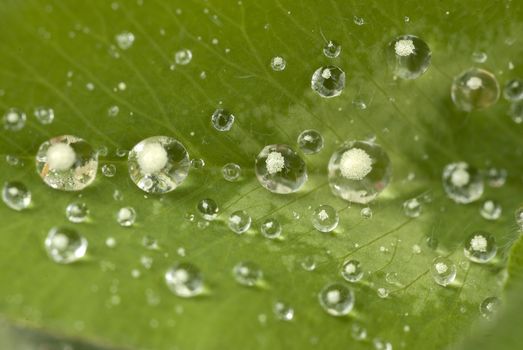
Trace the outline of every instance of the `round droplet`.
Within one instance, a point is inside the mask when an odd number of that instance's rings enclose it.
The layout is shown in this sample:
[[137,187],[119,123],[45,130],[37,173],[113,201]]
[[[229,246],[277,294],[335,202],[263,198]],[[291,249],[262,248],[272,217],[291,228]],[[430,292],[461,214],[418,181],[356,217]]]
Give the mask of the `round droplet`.
[[495,239],[490,233],[483,231],[477,231],[470,235],[465,241],[464,254],[467,258],[473,262],[480,263],[486,263],[493,259],[496,255],[497,251],[497,247]]
[[500,88],[495,76],[491,73],[485,70],[477,68],[472,68],[455,77],[451,88],[451,96],[454,103],[458,109],[469,112],[469,111],[487,108],[498,101],[500,93]]
[[282,227],[278,220],[274,218],[269,218],[265,220],[264,220],[260,226],[260,231],[265,238],[274,239],[280,237],[282,232]]
[[307,256],[301,260],[300,264],[303,269],[307,271],[314,271],[316,268],[316,261],[313,256]]
[[10,109],[4,114],[3,119],[4,129],[11,131],[18,131],[22,129],[25,125],[26,123],[26,114],[18,109],[14,108]]
[[133,44],[135,40],[135,38],[134,34],[130,32],[125,31],[120,33],[115,36],[115,40],[117,44],[120,49],[125,50],[129,49]]
[[352,283],[357,282],[362,278],[364,273],[363,272],[360,261],[355,260],[348,260],[343,263],[341,270],[341,274],[343,278],[347,281]]
[[286,61],[283,57],[277,56],[276,56],[271,59],[271,64],[270,62],[271,68],[275,71],[282,71],[285,69],[286,65]]
[[257,178],[260,184],[271,192],[282,194],[286,194],[296,192],[304,185],[307,180],[307,168],[305,163],[299,155],[287,145],[277,144],[265,146],[258,155],[255,162],[255,170]]
[[437,257],[432,261],[431,270],[431,274],[433,278],[436,283],[442,286],[446,286],[452,283],[455,279],[457,271],[456,265],[449,259],[444,257]]
[[277,319],[284,321],[292,321],[294,317],[294,309],[288,304],[282,301],[276,301],[273,307],[274,316],[275,315]]
[[451,163],[444,167],[442,178],[444,189],[448,197],[457,203],[466,204],[477,200],[483,195],[484,186],[481,173],[475,168],[464,162],[459,162],[455,163]]
[[321,205],[315,209],[312,215],[312,223],[316,230],[323,232],[330,232],[334,230],[338,226],[339,220],[339,216],[336,210],[332,207],[328,205]]
[[343,145],[334,152],[329,161],[328,167],[329,177],[329,182],[332,192],[336,195],[348,201],[365,204],[373,200],[383,191],[390,181],[392,172],[390,160],[386,152],[377,144],[367,141],[352,141]]
[[499,219],[502,213],[502,209],[501,205],[497,202],[492,200],[486,200],[482,205],[480,209],[480,213],[483,218],[487,220],[495,220]]
[[46,125],[51,124],[54,120],[54,111],[52,108],[40,107],[36,107],[34,111],[34,115],[35,117],[41,124]]
[[130,207],[122,207],[117,213],[117,221],[121,226],[125,227],[129,227],[133,225],[134,225],[136,218],[136,212],[134,208]]
[[185,263],[177,263],[167,270],[164,276],[168,288],[176,295],[180,297],[187,298],[194,297],[201,294],[204,289],[203,277],[199,269],[194,265],[190,263]]
[[68,205],[65,212],[67,218],[70,222],[77,223],[85,222],[88,219],[89,215],[89,210],[88,205],[82,202],[73,202]]
[[508,114],[514,123],[518,124],[522,124],[523,122],[523,100],[513,102],[510,106],[508,113]]
[[486,174],[486,178],[488,182],[489,186],[496,188],[502,187],[505,183],[508,175],[507,170],[502,168],[498,169],[499,168],[491,168],[487,170]]
[[116,173],[116,166],[113,164],[104,164],[102,167],[102,174],[107,177],[114,177],[114,176]]
[[329,314],[333,316],[344,316],[350,313],[353,308],[354,304],[354,296],[353,291],[343,284],[339,283],[331,283],[326,286],[322,289],[318,295],[319,302],[322,308]]
[[422,211],[422,206],[418,199],[416,198],[411,198],[413,199],[406,200],[403,204],[403,209],[404,213],[407,217],[414,218],[419,217]]
[[487,61],[488,57],[488,56],[485,52],[477,51],[472,53],[472,60],[477,63],[484,63]]
[[318,131],[314,130],[304,130],[298,137],[297,142],[299,147],[304,154],[313,154],[317,153],[321,151],[324,145],[324,140],[322,136]]
[[120,110],[118,106],[117,105],[113,105],[109,107],[107,111],[107,115],[110,117],[115,117],[119,114]]
[[36,168],[40,176],[47,185],[55,189],[69,191],[78,191],[83,189],[89,185],[95,180],[98,166],[98,155],[91,145],[82,139],[75,136],[67,135],[52,138],[41,144],[36,156]]
[[317,69],[313,74],[311,80],[311,86],[312,90],[322,97],[326,98],[330,98],[335,97],[340,95],[345,87],[345,72],[338,67],[334,66],[325,66]]
[[390,292],[388,289],[389,288],[382,287],[378,287],[376,290],[376,292],[379,298],[383,298],[383,299],[388,297]]
[[326,57],[330,58],[334,58],[338,57],[341,52],[342,47],[341,46],[338,42],[332,40],[328,40],[330,41],[326,42],[323,48],[323,53]]
[[389,44],[387,50],[389,60],[389,64],[392,70],[394,75],[404,79],[416,79],[426,72],[429,67],[431,60],[431,51],[425,41],[414,35],[403,35],[396,38],[391,42]]
[[203,219],[209,221],[213,221],[217,217],[219,212],[219,208],[216,202],[212,199],[207,198],[199,201],[197,205],[197,209],[199,213]]
[[252,221],[251,217],[247,212],[243,210],[239,210],[232,213],[229,218],[228,223],[229,228],[234,232],[238,234],[242,234],[249,230]]
[[372,218],[373,214],[373,212],[371,208],[369,207],[365,207],[361,209],[360,214],[363,218],[368,219]]
[[45,240],[45,247],[49,256],[54,262],[62,264],[68,264],[76,261],[85,256],[87,250],[88,244],[87,240],[76,231],[72,229],[60,227],[54,227],[49,232]]
[[236,281],[240,284],[246,286],[254,286],[260,284],[263,278],[263,273],[259,266],[252,262],[248,261],[244,261],[239,263],[234,266],[233,271],[233,275]]
[[128,167],[130,176],[133,182],[142,190],[149,193],[163,194],[174,190],[184,181],[188,174],[191,165],[188,152],[182,144],[177,140],[173,138],[164,136],[155,136],[143,140],[133,147],[128,156]]
[[222,168],[222,174],[225,180],[230,182],[234,182],[236,181],[240,178],[241,174],[241,168],[238,164],[232,163],[226,163]]
[[190,63],[192,59],[192,53],[190,50],[186,49],[184,49],[177,51],[175,54],[175,63],[179,65],[186,65]]
[[362,341],[367,339],[368,332],[367,331],[365,328],[358,324],[353,324],[351,328],[351,334],[353,338],[354,339],[358,341]]
[[522,230],[523,232],[523,207],[517,208],[514,214],[516,222],[521,232]]
[[488,297],[482,301],[479,307],[480,314],[486,319],[490,319],[498,313],[502,305],[502,304],[500,299],[494,296],[490,297]]
[[5,204],[12,209],[19,211],[26,209],[30,206],[32,196],[30,190],[21,182],[14,181],[12,182],[6,182],[2,190],[2,199]]
[[393,348],[391,343],[383,340],[380,338],[374,338],[372,341],[373,346],[374,350],[392,350]]
[[504,98],[510,101],[518,101],[523,99],[523,80],[519,79],[513,79],[509,81],[505,84],[505,85],[503,93]]
[[223,132],[225,131],[229,131],[232,127],[234,123],[235,117],[233,114],[228,111],[224,109],[219,108],[214,111],[211,117],[211,122],[214,128],[219,131]]

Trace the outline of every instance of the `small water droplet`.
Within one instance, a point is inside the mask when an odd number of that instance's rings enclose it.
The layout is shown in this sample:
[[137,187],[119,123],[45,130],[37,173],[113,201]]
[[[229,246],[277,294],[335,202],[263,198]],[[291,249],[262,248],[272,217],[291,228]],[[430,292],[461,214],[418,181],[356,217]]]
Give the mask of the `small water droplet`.
[[239,284],[252,287],[260,284],[263,278],[263,272],[257,264],[253,262],[247,261],[243,261],[235,265],[233,269],[233,275],[235,279]]
[[219,208],[216,202],[212,199],[207,198],[199,201],[197,205],[197,209],[202,218],[207,221],[211,221],[215,220],[218,215],[219,211]]
[[118,106],[116,105],[112,105],[114,106],[110,106],[107,111],[107,115],[110,117],[116,117],[119,113],[120,110]]
[[376,290],[378,297],[383,298],[387,298],[389,295],[389,290],[387,288],[383,287],[380,287]]
[[304,258],[301,260],[300,265],[304,270],[311,272],[309,271],[314,271],[316,268],[316,262],[313,256],[308,256]]
[[238,180],[240,178],[241,174],[241,168],[238,164],[232,163],[226,163],[222,168],[222,174],[225,180],[229,181],[230,182],[234,182]]
[[120,49],[125,50],[129,49],[133,44],[135,40],[135,37],[133,33],[126,31],[116,34],[115,39],[117,44]]
[[201,169],[205,167],[205,161],[202,159],[198,158],[194,158],[192,159],[191,160],[191,168],[194,169]]
[[150,235],[144,235],[142,239],[142,244],[146,249],[151,250],[159,250],[159,247],[158,240]]
[[469,112],[473,110],[483,109],[489,107],[498,101],[500,93],[499,85],[496,78],[491,72],[477,68],[472,68],[455,77],[451,87],[451,94],[452,100],[458,109]]
[[4,129],[11,131],[18,131],[25,127],[27,117],[25,113],[15,108],[11,108],[4,113],[3,119]]
[[341,270],[341,274],[343,278],[347,281],[352,283],[357,282],[363,277],[363,271],[361,265],[361,263],[357,260],[348,260],[343,263]]
[[270,67],[275,71],[283,71],[286,67],[286,61],[283,57],[279,56],[276,56],[271,59]]
[[350,313],[353,308],[355,299],[352,290],[343,284],[339,283],[330,283],[323,288],[318,295],[318,299],[321,306],[327,313],[333,316],[344,316]]
[[250,215],[246,211],[242,210],[239,210],[234,212],[229,216],[228,225],[231,230],[237,234],[242,234],[249,230],[252,220]]
[[34,111],[34,115],[39,122],[44,125],[46,125],[51,124],[54,120],[54,111],[52,108],[42,107],[36,107]]
[[389,342],[387,342],[379,338],[374,338],[372,342],[375,350],[392,350],[393,348],[391,343]]
[[113,164],[104,164],[102,167],[102,174],[107,177],[113,177],[116,173],[116,166]]
[[201,294],[204,289],[204,285],[203,276],[199,269],[194,264],[181,262],[182,263],[177,263],[167,270],[164,276],[168,288],[176,295],[180,297],[187,298],[194,297]]
[[311,80],[311,86],[312,90],[322,97],[326,98],[330,98],[335,97],[340,95],[345,87],[345,72],[338,67],[334,66],[325,66],[317,69],[313,74]]
[[413,199],[406,200],[403,204],[403,208],[404,214],[408,217],[412,218],[416,218],[419,217],[422,211],[422,206],[420,202],[419,202],[417,198],[411,198]]
[[132,207],[122,207],[124,208],[120,208],[117,214],[117,221],[121,226],[125,227],[129,227],[133,225],[134,225],[136,218],[136,212],[134,208]]
[[308,155],[317,153],[321,151],[324,145],[324,140],[322,136],[318,131],[314,130],[303,130],[298,137],[297,142],[300,149],[303,153]]
[[395,76],[408,80],[417,78],[424,74],[430,66],[431,58],[431,50],[425,41],[418,37],[413,35],[402,35],[390,42],[387,49],[389,64]]
[[32,196],[30,190],[21,182],[14,181],[12,182],[6,182],[3,187],[2,192],[2,201],[10,208],[19,211],[26,209],[31,205]]
[[269,218],[265,220],[264,220],[260,226],[260,231],[264,237],[271,239],[275,239],[280,237],[282,233],[282,227],[278,220],[274,218]]
[[105,243],[108,248],[112,248],[116,247],[117,243],[116,239],[113,237],[108,237],[105,242]]
[[373,214],[372,209],[369,207],[365,207],[361,209],[360,214],[364,219],[368,219],[372,218]]
[[177,51],[175,54],[175,63],[179,65],[186,65],[190,63],[192,59],[192,53],[190,50],[186,49],[184,49]]
[[469,236],[465,241],[464,254],[470,261],[478,263],[486,263],[493,259],[496,256],[497,250],[496,240],[495,240],[494,236],[487,232],[483,231],[476,231]]
[[518,124],[522,124],[523,122],[523,100],[522,100],[515,102],[511,103],[508,113],[508,114],[514,123]]
[[502,304],[500,299],[494,296],[492,296],[484,299],[481,303],[479,307],[480,314],[484,317],[484,318],[489,319],[493,318],[501,308]]
[[232,127],[234,123],[235,117],[233,114],[228,111],[224,109],[219,108],[214,111],[211,117],[211,122],[214,128],[219,131],[223,132],[225,131],[229,131]]
[[87,220],[89,216],[89,209],[86,203],[80,202],[74,202],[67,205],[65,213],[67,218],[70,222],[77,223],[81,223],[87,221]]
[[492,200],[486,200],[482,205],[480,209],[480,213],[483,218],[487,220],[495,220],[499,219],[502,213],[502,209],[501,205],[497,202]]
[[88,244],[87,240],[76,231],[75,230],[61,227],[54,227],[49,232],[45,240],[45,248],[50,258],[55,262],[61,264],[68,264],[76,261],[82,258],[86,254]]
[[484,188],[483,180],[480,172],[475,168],[464,162],[458,162],[456,163],[451,163],[445,166],[442,177],[444,189],[448,197],[457,203],[466,204],[477,200],[482,196]]
[[312,223],[316,230],[323,232],[330,232],[334,230],[338,226],[339,220],[339,216],[336,210],[332,207],[328,205],[321,205],[315,209],[312,215]]
[[450,284],[455,280],[457,271],[456,265],[449,259],[441,256],[436,258],[432,261],[431,270],[431,274],[433,278],[436,283],[442,286],[446,286]]
[[354,15],[353,17],[353,21],[356,25],[361,26],[365,24],[365,22],[364,18]]
[[23,166],[23,162],[17,156],[11,155],[6,155],[5,158],[6,163],[11,166],[15,167],[19,166]]
[[484,63],[487,61],[488,57],[488,55],[484,52],[480,51],[476,51],[472,53],[472,60],[477,63]]
[[326,42],[323,48],[323,53],[326,57],[330,58],[334,58],[338,57],[341,52],[342,47],[341,46],[338,42],[332,40],[328,40],[330,41]]
[[516,101],[523,100],[523,80],[519,79],[513,79],[511,80],[510,80],[506,83],[503,91],[503,95],[506,100],[511,101]]
[[294,317],[294,308],[293,308],[288,304],[282,301],[278,301],[274,303],[273,310],[274,314],[279,320],[286,321],[292,321]]
[[360,325],[356,323],[354,323],[351,328],[351,334],[353,339],[357,341],[363,341],[367,339],[367,336],[368,334],[366,329]]
[[506,169],[500,168],[501,169],[495,168],[491,168],[486,171],[486,178],[488,182],[489,186],[496,188],[502,187],[505,184],[506,180],[508,174]]

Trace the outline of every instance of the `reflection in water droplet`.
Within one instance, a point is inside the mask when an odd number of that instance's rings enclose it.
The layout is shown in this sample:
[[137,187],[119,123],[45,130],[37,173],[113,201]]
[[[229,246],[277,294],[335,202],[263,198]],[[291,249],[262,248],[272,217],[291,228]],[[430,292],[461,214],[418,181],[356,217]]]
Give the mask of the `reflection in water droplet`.
[[279,319],[283,321],[292,321],[294,317],[294,310],[290,305],[286,303],[281,301],[276,301],[273,307],[273,309],[274,315]]
[[419,202],[417,198],[413,198],[408,200],[403,203],[403,210],[406,216],[411,218],[415,218],[420,216],[422,210],[422,206],[420,202]]
[[282,232],[282,227],[278,220],[274,218],[269,218],[265,220],[264,220],[260,226],[260,230],[263,236],[270,239],[274,239],[280,237]]
[[489,319],[490,319],[497,314],[500,309],[502,305],[502,304],[500,299],[494,296],[490,297],[488,297],[482,301],[479,307],[480,313],[484,318]]
[[39,122],[44,125],[46,125],[51,124],[54,120],[54,111],[52,108],[40,107],[36,107],[34,111],[34,115]]
[[455,279],[457,271],[456,266],[450,259],[443,257],[437,257],[432,261],[431,270],[431,274],[433,278],[436,283],[442,286],[446,286],[452,283]]
[[11,131],[19,131],[25,126],[27,117],[25,113],[15,108],[11,108],[4,114],[3,119],[4,129]]
[[341,274],[343,278],[347,281],[352,283],[357,282],[363,277],[363,272],[360,261],[354,260],[348,260],[343,263],[341,270]]
[[192,53],[190,50],[186,49],[184,49],[177,51],[175,54],[175,63],[179,65],[186,65],[190,63],[192,59]]
[[219,108],[214,111],[211,117],[211,122],[214,128],[219,131],[223,132],[225,131],[229,131],[232,127],[234,123],[235,117],[233,114],[228,111],[224,109]]
[[324,145],[324,140],[322,136],[318,131],[314,130],[304,130],[298,137],[297,142],[300,149],[304,154],[314,154],[320,152]]
[[431,51],[425,41],[413,35],[403,35],[394,39],[388,46],[387,51],[390,65],[393,71],[394,75],[404,79],[416,79],[426,72],[429,67],[431,60]]
[[116,35],[115,38],[117,44],[120,49],[125,50],[129,49],[133,44],[135,40],[135,38],[134,34],[130,32],[125,31]]
[[342,48],[340,44],[335,41],[331,40],[327,41],[329,42],[326,42],[323,48],[323,53],[326,57],[330,58],[334,58],[338,57],[341,52]]
[[501,205],[497,202],[492,200],[486,200],[482,205],[480,209],[480,213],[483,218],[487,220],[495,220],[499,219],[502,213],[502,209]]
[[271,59],[271,64],[270,62],[271,68],[275,71],[282,71],[285,69],[286,65],[286,61],[283,57],[277,56],[276,56]]

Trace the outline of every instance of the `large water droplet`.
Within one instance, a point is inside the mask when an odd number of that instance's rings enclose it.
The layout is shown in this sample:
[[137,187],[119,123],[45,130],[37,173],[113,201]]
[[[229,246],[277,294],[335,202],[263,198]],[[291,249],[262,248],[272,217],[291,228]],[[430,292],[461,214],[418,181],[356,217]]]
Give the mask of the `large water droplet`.
[[160,194],[169,192],[175,189],[184,181],[188,174],[191,165],[188,152],[182,144],[177,140],[173,138],[164,136],[154,136],[146,139],[140,142],[129,152],[128,161],[128,167],[130,176],[134,183],[141,189],[146,192]]
[[338,57],[341,52],[342,47],[341,46],[338,42],[332,40],[328,40],[330,41],[326,42],[323,48],[323,53],[326,57],[330,58],[334,58]]
[[208,221],[213,221],[217,217],[219,212],[219,208],[217,204],[213,199],[207,198],[199,201],[197,205],[197,209],[202,218]]
[[168,288],[176,295],[180,297],[187,298],[194,297],[201,294],[204,289],[203,277],[199,269],[194,265],[190,263],[177,263],[167,270],[164,276]]
[[403,35],[398,37],[389,43],[387,51],[388,51],[389,63],[395,75],[403,79],[415,79],[417,78],[427,71],[431,61],[431,51],[425,41],[413,35]]
[[323,232],[330,232],[334,230],[338,226],[339,220],[339,216],[336,210],[332,207],[328,205],[321,205],[315,209],[312,215],[312,224],[318,231]]
[[76,261],[83,257],[87,250],[88,244],[87,240],[76,231],[72,229],[60,227],[54,227],[49,232],[45,241],[45,247],[49,256],[54,262],[62,264],[68,264]]
[[277,144],[265,146],[258,155],[255,162],[255,170],[257,178],[260,184],[271,192],[282,194],[292,193],[298,191],[305,183],[307,179],[307,168],[305,163],[299,155],[287,145]]
[[271,239],[275,239],[280,237],[282,232],[282,227],[278,220],[274,218],[269,218],[265,220],[264,220],[260,226],[260,231],[264,237]]
[[228,111],[224,109],[219,108],[214,111],[211,117],[211,122],[214,128],[219,131],[229,131],[232,127],[234,123],[235,117],[233,114]]
[[235,279],[239,284],[247,286],[255,286],[261,283],[263,277],[263,273],[259,266],[256,263],[248,261],[244,261],[235,265],[233,269],[233,275]]
[[335,316],[344,316],[350,313],[353,308],[354,304],[354,295],[351,289],[343,284],[339,283],[332,283],[327,285],[322,289],[318,295],[318,299],[321,306],[328,314]]
[[11,108],[4,114],[3,119],[4,129],[11,131],[19,131],[25,126],[27,117],[25,113],[15,108]]
[[238,234],[242,234],[249,230],[252,221],[251,217],[247,212],[243,210],[239,210],[234,212],[229,216],[228,225],[230,229],[234,232]]
[[469,111],[486,108],[496,103],[499,98],[500,92],[500,88],[495,76],[491,73],[485,70],[476,68],[471,68],[454,78],[451,89],[451,96],[454,103],[458,108],[464,111]]
[[518,124],[522,124],[523,122],[523,100],[513,102],[510,106],[508,113],[508,114],[514,123]]
[[2,190],[2,199],[5,204],[12,209],[19,211],[26,209],[30,206],[32,197],[31,193],[27,187],[21,182],[14,181],[12,182],[6,182]]
[[89,214],[89,210],[88,205],[82,202],[74,202],[69,204],[66,208],[66,216],[69,221],[74,223],[78,223],[85,222],[88,218]]
[[311,86],[312,90],[322,97],[326,98],[330,98],[338,96],[341,94],[345,86],[345,72],[338,67],[334,66],[325,66],[317,69],[313,74],[311,80]]
[[314,130],[304,130],[298,137],[297,142],[299,147],[304,154],[313,154],[317,153],[321,151],[324,145],[324,140],[322,136],[318,131]]
[[480,172],[475,168],[464,162],[458,162],[456,163],[451,163],[445,166],[442,177],[443,185],[445,191],[448,197],[458,203],[465,204],[470,203],[479,199],[483,193],[484,187],[482,176]]
[[329,175],[329,182],[332,192],[336,195],[348,201],[359,203],[367,203],[375,199],[379,194],[388,184],[391,178],[391,167],[390,160],[386,152],[379,145],[372,142],[364,141],[353,141],[344,144],[334,152],[329,161],[328,167]]
[[464,251],[464,255],[470,260],[477,263],[486,263],[493,259],[496,256],[497,250],[496,240],[495,240],[494,236],[487,232],[483,231],[476,231],[468,237],[465,241]]
[[431,270],[431,274],[433,278],[436,283],[442,286],[446,286],[452,283],[455,279],[457,271],[456,265],[449,259],[444,257],[437,257],[432,261]]
[[222,174],[225,180],[229,181],[230,182],[234,182],[238,180],[240,178],[241,174],[241,168],[238,164],[232,163],[226,163],[222,168]]
[[363,277],[363,270],[361,266],[361,263],[357,260],[348,260],[343,263],[341,270],[341,274],[343,278],[347,281],[352,283],[357,282]]

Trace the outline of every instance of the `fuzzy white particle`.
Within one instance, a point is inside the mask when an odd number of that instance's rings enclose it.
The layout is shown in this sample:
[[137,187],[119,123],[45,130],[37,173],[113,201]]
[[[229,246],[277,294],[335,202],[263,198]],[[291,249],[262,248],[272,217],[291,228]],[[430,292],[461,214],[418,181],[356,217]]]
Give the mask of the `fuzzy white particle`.
[[58,143],[49,147],[47,151],[47,162],[50,170],[55,170],[62,171],[70,169],[76,161],[76,154],[74,150],[70,145],[63,143]]
[[435,268],[438,273],[439,274],[443,274],[448,271],[448,267],[445,263],[441,262],[439,262],[435,264]]
[[472,78],[468,79],[466,83],[467,87],[473,90],[476,90],[482,87],[482,82],[481,78],[477,77],[470,77]]
[[323,70],[321,76],[322,74],[322,77],[326,79],[330,79],[332,74],[331,73],[330,69],[328,68],[327,68]]
[[241,217],[237,215],[234,215],[230,217],[230,222],[234,224],[238,225],[240,224],[242,219]]
[[451,178],[451,183],[455,186],[460,187],[464,186],[469,183],[470,179],[470,175],[467,171],[467,170],[460,168],[458,168],[452,173]]
[[58,249],[61,250],[65,249],[69,243],[69,241],[68,237],[62,234],[57,234],[53,239],[53,246]]
[[327,291],[326,298],[328,303],[331,304],[335,304],[339,302],[341,298],[340,292],[337,290],[332,290],[328,292]]
[[318,214],[318,218],[322,221],[323,221],[329,218],[329,217],[328,213],[324,210],[321,210]]
[[485,237],[481,235],[475,235],[472,239],[470,243],[470,245],[471,249],[477,252],[486,252],[487,250],[488,243]]
[[413,41],[409,39],[401,39],[403,40],[398,40],[395,44],[395,53],[399,56],[405,57],[413,54],[415,50],[415,47]]
[[159,171],[164,168],[168,161],[168,155],[166,150],[161,144],[157,143],[153,143],[144,145],[142,150],[138,153],[137,160],[140,167],[143,173],[154,173]]
[[356,268],[355,264],[350,263],[345,266],[345,272],[349,274],[354,274],[356,272]]
[[372,160],[368,153],[361,149],[357,148],[353,148],[348,150],[342,155],[340,163],[340,168],[342,176],[351,180],[362,180],[366,176],[372,171]]
[[284,169],[285,165],[285,160],[281,153],[279,152],[275,152],[273,151],[268,154],[266,161],[266,167],[269,174],[272,175],[277,173]]

